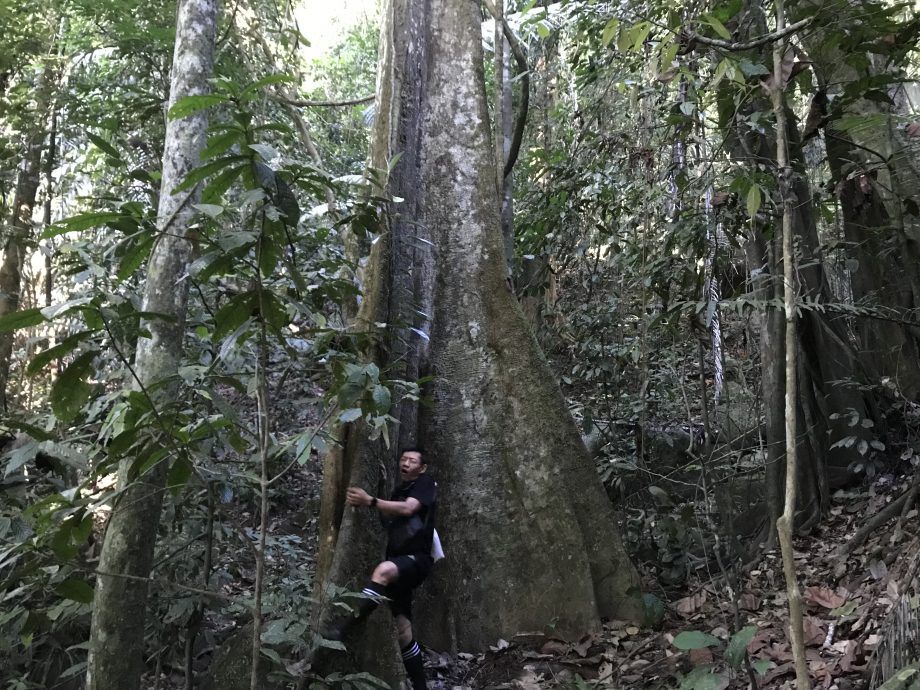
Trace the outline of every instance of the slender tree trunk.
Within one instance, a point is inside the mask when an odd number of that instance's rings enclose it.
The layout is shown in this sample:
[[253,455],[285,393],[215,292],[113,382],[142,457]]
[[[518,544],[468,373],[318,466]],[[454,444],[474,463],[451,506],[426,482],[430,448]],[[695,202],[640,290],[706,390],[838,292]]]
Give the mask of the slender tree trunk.
[[[144,583],[121,575],[145,578],[150,575],[166,475],[166,466],[162,462],[127,486],[114,505],[106,530],[99,565],[100,574],[96,582],[86,687],[90,690],[137,690],[143,668],[144,636],[147,588]],[[186,233],[196,213],[193,207],[198,191],[173,194],[175,187],[199,164],[207,127],[207,115],[202,111],[188,117],[167,121],[158,222],[159,235],[149,261],[142,310],[167,315],[172,318],[145,321],[143,325],[151,335],[139,338],[134,365],[138,386],[144,389],[175,376],[181,354],[188,292],[187,269],[193,258],[193,245]],[[169,105],[186,96],[207,93],[212,72],[217,8],[217,0],[179,0]],[[174,386],[161,386],[153,396],[154,405],[172,400]],[[126,461],[119,469],[119,484],[125,486],[130,462]]]
[[[399,420],[399,441],[417,440],[424,446],[439,487],[439,526],[448,556],[420,591],[415,630],[426,643],[441,649],[481,649],[502,636],[553,626],[556,634],[572,638],[598,628],[601,617],[636,618],[640,613],[637,576],[621,545],[615,517],[567,408],[507,283],[486,104],[477,2],[473,0],[392,0],[386,12],[374,150],[376,165],[400,152],[387,192],[404,199],[372,253],[367,291],[359,318],[365,329],[374,322],[391,324],[372,356],[401,375],[431,374],[430,407],[398,406],[393,413]],[[367,510],[345,509],[327,580],[354,589],[381,555],[381,539]],[[353,429],[345,449],[353,481],[375,492],[388,483],[379,470],[393,474],[397,450],[367,440],[363,429]],[[378,654],[363,653],[372,669],[382,663]],[[393,317],[412,313],[412,322]],[[415,332],[399,326],[414,322]]]
[[[3,244],[3,259],[0,265],[0,317],[19,310],[23,266],[28,253],[33,219],[33,212],[40,181],[42,148],[45,136],[43,132],[33,135],[29,138],[23,158],[20,164],[8,233]],[[8,410],[7,390],[15,332],[0,333],[0,413],[6,414]]]

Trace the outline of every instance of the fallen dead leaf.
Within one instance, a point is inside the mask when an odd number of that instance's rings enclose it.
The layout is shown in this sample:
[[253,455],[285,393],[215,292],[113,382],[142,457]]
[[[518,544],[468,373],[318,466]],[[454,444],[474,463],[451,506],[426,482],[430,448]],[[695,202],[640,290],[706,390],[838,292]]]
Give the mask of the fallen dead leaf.
[[675,603],[675,609],[680,613],[684,615],[689,615],[694,613],[699,610],[706,601],[707,597],[705,591],[702,591],[690,596],[682,598]]
[[702,648],[698,649],[691,649],[689,652],[689,660],[696,666],[703,664],[709,664],[714,661],[713,652],[708,648]]
[[761,606],[762,602],[761,598],[751,593],[743,593],[739,599],[739,609],[750,611],[757,611]]
[[584,658],[595,640],[594,635],[589,635],[585,637],[578,643],[572,646],[572,650],[581,657]]
[[566,654],[568,650],[567,645],[557,640],[548,640],[540,649],[540,653],[547,655],[558,655],[560,656]]
[[804,597],[807,602],[821,606],[828,609],[834,609],[839,607],[846,601],[846,597],[836,593],[828,587],[820,586],[812,586],[806,588]]
[[804,644],[807,646],[817,646],[821,645],[826,637],[826,634],[822,627],[822,621],[812,616],[806,616],[803,621],[804,633]]
[[906,128],[906,132],[909,137],[920,137],[920,122],[908,124]]

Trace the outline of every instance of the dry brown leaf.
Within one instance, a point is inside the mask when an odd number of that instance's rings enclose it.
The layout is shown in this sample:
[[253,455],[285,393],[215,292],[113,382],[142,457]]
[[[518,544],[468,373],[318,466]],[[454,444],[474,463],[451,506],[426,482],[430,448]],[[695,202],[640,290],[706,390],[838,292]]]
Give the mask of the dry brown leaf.
[[920,122],[907,124],[906,131],[907,136],[915,138],[920,138]]
[[712,663],[714,659],[712,651],[708,648],[701,648],[699,649],[691,649],[689,652],[689,659],[695,666]]
[[756,611],[761,607],[762,599],[758,596],[751,593],[743,593],[739,599],[739,609],[750,611]]
[[699,610],[706,601],[706,591],[702,591],[690,596],[682,598],[675,603],[675,609],[680,613],[684,615],[689,615]]
[[587,655],[587,652],[595,641],[594,635],[588,635],[582,639],[579,643],[573,645],[572,649],[579,656],[583,658]]
[[784,663],[770,670],[762,679],[762,687],[774,687],[770,684],[777,679],[787,674],[794,672],[794,666],[792,662]]
[[540,651],[542,654],[553,655],[563,655],[567,653],[568,649],[567,645],[557,640],[549,640],[541,647]]
[[818,586],[814,586],[806,588],[804,599],[809,603],[818,605],[830,609],[834,609],[839,607],[846,601],[846,597],[836,593],[828,587]]
[[803,621],[804,633],[804,644],[807,646],[820,646],[824,641],[826,637],[826,632],[822,627],[822,622],[817,618],[810,616],[805,616]]

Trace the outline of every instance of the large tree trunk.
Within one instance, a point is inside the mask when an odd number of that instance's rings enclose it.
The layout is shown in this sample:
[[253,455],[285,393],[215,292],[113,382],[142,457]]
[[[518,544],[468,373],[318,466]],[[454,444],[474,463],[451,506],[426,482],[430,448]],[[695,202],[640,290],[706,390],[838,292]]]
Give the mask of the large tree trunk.
[[[126,487],[115,503],[106,530],[95,591],[87,680],[88,690],[136,690],[143,667],[144,637],[147,587],[143,579],[150,575],[167,468],[162,462]],[[193,246],[186,234],[196,212],[193,207],[198,192],[173,194],[173,190],[199,164],[207,127],[207,115],[202,111],[188,117],[167,122],[158,221],[159,236],[148,264],[142,311],[167,315],[167,319],[148,320],[141,325],[150,335],[139,338],[133,369],[145,391],[176,374],[182,347],[188,291],[187,268],[193,257]],[[217,8],[217,0],[179,0],[176,37],[169,105],[186,96],[207,93],[212,72]],[[153,393],[155,405],[172,399],[175,388],[166,384]],[[130,461],[119,467],[119,481],[122,487],[127,480]]]
[[[848,255],[856,261],[851,262],[851,284],[855,302],[895,311],[895,319],[858,318],[855,323],[861,361],[875,385],[888,376],[909,399],[920,398],[920,329],[896,321],[897,317],[908,320],[920,304],[920,223],[915,215],[920,206],[920,175],[915,154],[895,128],[895,116],[904,103],[902,88],[891,89],[893,104],[846,95],[848,88],[857,81],[901,76],[897,60],[867,53],[864,67],[857,69],[834,41],[824,41],[817,32],[804,37],[821,88],[814,103],[815,115],[831,100],[825,131],[825,142],[835,195],[839,198]],[[855,4],[851,10],[858,13],[868,11]],[[844,118],[850,118],[850,125],[843,126]],[[864,124],[852,124],[862,116]]]
[[[396,405],[399,442],[417,441],[424,445],[440,490],[439,528],[448,556],[422,590],[415,628],[424,642],[440,649],[478,649],[517,632],[554,629],[556,633],[574,638],[599,626],[601,616],[631,618],[639,616],[638,579],[622,548],[615,517],[551,373],[507,284],[493,154],[487,119],[477,3],[473,0],[392,0],[385,16],[373,162],[377,167],[401,153],[389,181],[388,194],[402,198],[372,254],[367,291],[359,320],[389,324],[374,357],[398,377],[430,374],[430,407]],[[381,537],[367,511],[346,509],[334,544],[323,537],[322,548],[335,548],[327,580],[355,589],[381,554]],[[388,450],[356,428],[345,443],[351,480],[377,492],[395,471],[396,447]]]

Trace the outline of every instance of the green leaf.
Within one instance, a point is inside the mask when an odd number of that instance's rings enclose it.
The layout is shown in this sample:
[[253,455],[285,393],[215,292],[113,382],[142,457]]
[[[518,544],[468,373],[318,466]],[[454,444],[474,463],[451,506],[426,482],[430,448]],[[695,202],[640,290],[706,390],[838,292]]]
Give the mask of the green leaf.
[[201,159],[206,160],[210,159],[225,152],[235,144],[245,142],[245,134],[240,129],[234,128],[225,133],[209,138],[207,145],[201,154]]
[[601,40],[603,46],[607,47],[614,38],[618,35],[620,22],[615,18],[607,22],[603,30]]
[[652,24],[646,21],[645,22],[641,22],[632,27],[630,33],[630,37],[632,42],[631,49],[634,52],[639,52],[642,47],[652,28]]
[[223,195],[244,170],[248,169],[248,163],[243,163],[221,173],[217,176],[206,186],[202,192],[201,199],[203,203],[212,203],[221,200]]
[[729,58],[723,58],[718,65],[714,73],[713,78],[711,83],[711,87],[715,87],[724,77],[733,63]]
[[741,10],[742,4],[742,0],[729,0],[728,2],[724,2],[713,9],[711,15],[723,23],[729,20],[737,14]]
[[680,685],[680,690],[723,690],[728,687],[729,681],[726,675],[722,673],[716,672],[708,665],[696,666],[690,673],[685,676]]
[[244,156],[234,155],[221,158],[201,166],[191,171],[181,183],[174,189],[174,193],[186,190],[192,188],[201,181],[215,173],[235,163],[248,160]]
[[843,618],[853,613],[857,607],[857,601],[851,600],[836,608],[831,611],[831,615]]
[[762,197],[760,187],[756,184],[752,184],[748,191],[746,198],[746,209],[749,217],[753,219],[760,208],[762,204]]
[[351,408],[340,413],[338,417],[339,421],[344,423],[348,423],[353,422],[361,418],[363,414],[361,408]]
[[102,138],[87,131],[87,136],[93,144],[94,144],[105,153],[120,163],[123,162],[121,153],[113,146],[108,142]]
[[280,73],[264,77],[249,85],[241,92],[240,101],[246,102],[256,95],[256,92],[268,86],[284,83],[292,83],[298,80],[293,75]]
[[195,209],[203,213],[211,218],[217,218],[224,211],[224,207],[220,205],[205,203],[193,204]]
[[241,326],[253,313],[255,306],[255,292],[246,292],[233,298],[217,312],[214,318],[215,324],[213,339],[217,342]]
[[120,259],[119,266],[116,276],[119,281],[123,281],[137,270],[146,260],[149,255],[154,243],[156,236],[152,233],[146,233],[139,238],[134,238],[130,241],[128,249]]
[[699,631],[683,631],[675,637],[673,643],[678,649],[684,650],[703,649],[701,648],[720,646],[721,642],[712,635]]
[[171,106],[168,112],[169,119],[179,119],[193,114],[210,107],[227,101],[228,97],[218,94],[199,95],[187,96],[181,99]]
[[33,375],[54,359],[59,359],[73,350],[88,336],[92,335],[93,331],[89,330],[84,330],[70,336],[60,343],[36,355],[29,363],[26,370],[29,375]]
[[65,598],[82,603],[91,603],[93,600],[94,590],[88,583],[83,580],[71,578],[62,582],[55,588],[58,593]]
[[739,668],[744,659],[746,648],[753,638],[757,630],[756,626],[747,626],[734,634],[730,640],[726,648],[725,655],[726,659],[732,668]]
[[389,411],[391,404],[391,393],[387,387],[380,385],[376,385],[373,390],[372,395],[376,410],[378,414],[385,414]]
[[91,372],[93,361],[97,354],[97,351],[90,351],[82,354],[67,367],[53,384],[50,397],[52,409],[56,417],[63,422],[69,422],[76,418],[91,394],[92,387],[83,379]]
[[116,222],[124,217],[123,213],[113,212],[94,212],[92,213],[80,214],[60,221],[52,225],[42,233],[41,237],[46,239],[55,237],[68,232],[77,232],[105,225],[111,222]]
[[771,666],[771,661],[767,659],[759,659],[752,662],[752,666],[758,674],[764,676]]
[[47,321],[39,308],[33,308],[16,311],[0,317],[0,333],[6,333],[20,329],[37,325]]
[[720,37],[726,40],[731,40],[731,34],[722,22],[717,18],[711,14],[703,14],[704,19]]
[[171,466],[168,474],[167,485],[173,496],[178,496],[182,489],[186,484],[192,475],[193,467],[189,459],[184,456],[180,456]]

